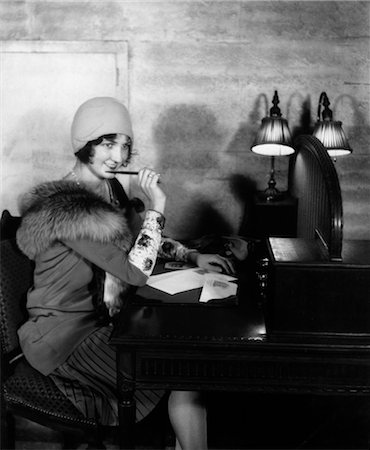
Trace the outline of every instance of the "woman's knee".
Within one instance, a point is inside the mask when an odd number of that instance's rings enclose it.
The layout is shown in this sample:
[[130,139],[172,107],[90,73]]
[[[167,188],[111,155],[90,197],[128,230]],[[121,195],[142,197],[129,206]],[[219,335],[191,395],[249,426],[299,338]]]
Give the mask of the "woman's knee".
[[197,391],[172,391],[170,395],[170,397],[171,401],[175,401],[181,403],[196,403],[198,404],[203,403],[203,397],[201,392]]

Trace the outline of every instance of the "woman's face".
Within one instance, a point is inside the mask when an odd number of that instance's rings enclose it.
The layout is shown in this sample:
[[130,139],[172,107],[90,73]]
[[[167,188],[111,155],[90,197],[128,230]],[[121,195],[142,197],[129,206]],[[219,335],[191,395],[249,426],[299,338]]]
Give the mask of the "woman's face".
[[107,172],[107,171],[118,170],[120,166],[127,166],[131,155],[131,139],[127,136],[123,134],[118,134],[114,137],[110,138],[104,138],[100,144],[93,146],[94,154],[89,165],[90,170],[99,178],[112,178],[116,175]]

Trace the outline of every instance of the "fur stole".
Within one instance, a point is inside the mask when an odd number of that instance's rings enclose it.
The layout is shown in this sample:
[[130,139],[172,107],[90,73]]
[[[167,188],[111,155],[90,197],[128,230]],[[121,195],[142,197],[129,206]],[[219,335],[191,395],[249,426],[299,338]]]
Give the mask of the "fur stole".
[[[37,186],[23,198],[21,207],[22,221],[17,233],[17,242],[19,247],[30,259],[34,259],[58,241],[69,240],[89,240],[100,243],[112,243],[125,252],[129,252],[132,245],[132,237],[123,211],[108,203],[102,198],[89,190],[78,186],[72,181],[63,180],[54,182],[47,182]],[[104,301],[112,316],[120,307],[119,297],[128,289],[127,284],[107,273],[105,278],[104,293]]]

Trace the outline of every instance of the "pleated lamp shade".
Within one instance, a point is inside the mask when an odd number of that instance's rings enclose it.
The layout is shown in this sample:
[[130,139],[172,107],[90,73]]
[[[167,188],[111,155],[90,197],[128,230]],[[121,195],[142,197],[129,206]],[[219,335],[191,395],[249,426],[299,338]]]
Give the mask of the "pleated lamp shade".
[[[328,154],[332,157],[343,156],[352,153],[352,150],[348,142],[342,127],[342,122],[338,121],[333,121],[332,116],[332,112],[329,107],[330,103],[326,93],[322,92],[320,96],[318,108],[318,118],[312,135],[319,139],[327,150]],[[321,106],[325,106],[322,114],[322,121],[321,118]]]
[[287,120],[278,116],[274,116],[270,117],[266,117],[262,119],[262,123],[259,129],[254,143],[250,149],[255,153],[267,156],[284,156],[294,154],[294,149],[292,146],[292,139]]
[[331,157],[343,156],[352,153],[352,150],[348,142],[344,132],[342,128],[342,122],[338,121],[332,121],[327,120],[316,123],[315,128],[312,135],[319,139],[322,143]]

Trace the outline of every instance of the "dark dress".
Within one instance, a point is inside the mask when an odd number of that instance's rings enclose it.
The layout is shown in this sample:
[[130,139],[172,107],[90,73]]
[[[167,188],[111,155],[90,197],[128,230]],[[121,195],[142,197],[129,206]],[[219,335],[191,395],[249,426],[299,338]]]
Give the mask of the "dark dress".
[[[118,412],[116,388],[116,356],[114,347],[109,344],[109,338],[112,331],[112,325],[104,325],[93,332],[76,348],[66,361],[50,374],[55,384],[86,417],[93,418],[102,425],[111,426],[118,426]],[[126,209],[128,219],[135,234],[138,230],[142,219],[138,219],[141,206],[140,201],[136,200],[130,202],[120,183],[115,179],[111,179],[110,184],[113,202]],[[136,420],[139,421],[152,411],[166,391],[142,391],[136,390],[135,394],[136,408]],[[101,272],[96,268],[97,278],[101,280]]]

